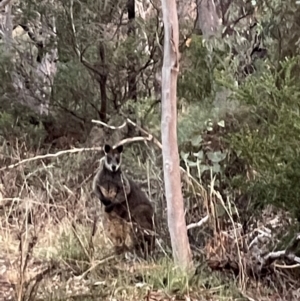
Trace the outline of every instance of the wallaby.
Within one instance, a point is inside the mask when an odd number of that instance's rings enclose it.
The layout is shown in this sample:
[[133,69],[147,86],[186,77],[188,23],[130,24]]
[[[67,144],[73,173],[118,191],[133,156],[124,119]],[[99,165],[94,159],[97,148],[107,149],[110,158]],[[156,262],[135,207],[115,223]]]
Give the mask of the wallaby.
[[[106,214],[113,213],[117,215],[121,218],[127,221],[132,221],[136,223],[138,227],[147,230],[153,231],[154,227],[153,220],[154,210],[151,203],[144,192],[141,189],[134,181],[130,179],[121,171],[121,167],[123,147],[122,145],[115,148],[110,147],[107,143],[104,147],[105,156],[104,159],[104,163],[96,175],[93,182],[93,190],[96,195],[104,205]],[[148,247],[153,250],[154,246],[154,236],[150,234],[148,235],[142,235],[147,242]]]
[[114,206],[119,202],[124,202],[126,199],[124,194],[128,195],[130,192],[130,186],[129,182],[125,176],[121,171],[121,157],[123,149],[123,145],[116,147],[114,150],[110,145],[106,144],[104,147],[104,152],[105,154],[104,161],[102,161],[102,165],[96,175],[93,182],[93,190],[95,194],[103,204],[105,207],[105,212],[109,213],[113,210]]

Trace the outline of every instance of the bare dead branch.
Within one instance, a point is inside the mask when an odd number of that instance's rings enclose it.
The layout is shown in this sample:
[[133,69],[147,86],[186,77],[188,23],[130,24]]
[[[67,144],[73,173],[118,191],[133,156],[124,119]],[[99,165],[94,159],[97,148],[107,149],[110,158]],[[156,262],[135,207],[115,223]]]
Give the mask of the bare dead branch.
[[18,162],[14,164],[12,164],[6,167],[1,168],[0,171],[1,171],[14,168],[18,166],[32,161],[41,160],[41,159],[57,157],[65,154],[82,152],[85,151],[101,151],[102,149],[102,147],[94,147],[92,148],[76,148],[68,150],[60,151],[56,153],[48,154],[44,155],[40,155],[30,158],[25,159]]
[[161,142],[147,131],[145,130],[130,119],[128,118],[126,118],[127,122],[131,124],[135,127],[141,132],[149,136],[152,136],[153,137],[153,141],[155,145],[156,144],[160,149],[162,149],[162,145]]
[[[91,148],[77,148],[66,150],[60,151],[56,153],[48,154],[44,155],[40,155],[30,158],[25,159],[18,162],[2,168],[0,170],[1,171],[9,169],[12,169],[26,163],[30,162],[44,159],[49,158],[59,157],[59,156],[72,153],[77,153],[87,151],[101,151],[103,147],[93,147]],[[153,136],[149,134],[147,137],[136,137],[124,139],[117,144],[119,145],[123,145],[131,142],[144,141],[153,141]]]
[[111,126],[101,121],[96,120],[92,120],[92,123],[100,124],[106,127],[114,130],[118,130],[124,128],[127,124],[125,121],[122,125],[118,126]]
[[271,252],[264,256],[264,261],[270,260],[274,260],[280,258],[286,258],[299,264],[300,264],[300,257],[297,256],[292,253],[288,253],[288,255],[285,250],[280,250],[282,251]]
[[288,265],[282,265],[275,263],[274,266],[278,268],[285,269],[290,269],[299,268],[300,266],[300,264]]
[[[118,145],[122,145],[126,143],[139,141],[143,141],[147,140],[148,141],[152,141],[155,145],[161,149],[162,149],[162,145],[161,142],[150,133],[138,125],[130,119],[126,117],[123,113],[120,114],[126,118],[126,122],[129,123],[135,127],[141,132],[148,136],[146,137],[137,137],[125,139],[119,142]],[[181,173],[185,175],[196,185],[201,189],[203,189],[203,188],[199,182],[190,174],[182,167],[180,167],[180,169]],[[104,123],[104,122],[92,120],[93,121],[91,122],[98,123],[109,128],[113,128],[110,126]],[[118,128],[117,126],[116,129]]]
[[140,137],[127,138],[122,140],[116,145],[113,147],[116,147],[120,145],[122,145],[133,142],[142,141],[151,141],[153,140],[153,136],[143,137],[140,136]]
[[206,216],[196,223],[192,223],[188,225],[187,226],[187,230],[188,230],[192,229],[196,227],[200,227],[208,221],[209,217],[207,214]]

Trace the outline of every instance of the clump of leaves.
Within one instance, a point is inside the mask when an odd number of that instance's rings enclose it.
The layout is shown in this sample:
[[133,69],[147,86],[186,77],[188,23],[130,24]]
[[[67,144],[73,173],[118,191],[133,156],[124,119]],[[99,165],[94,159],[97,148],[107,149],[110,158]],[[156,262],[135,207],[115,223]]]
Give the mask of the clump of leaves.
[[294,69],[299,63],[299,57],[298,57],[281,62],[280,74],[268,69],[260,78],[254,77],[249,77],[247,81],[237,89],[232,87],[233,92],[232,96],[239,100],[242,104],[246,104],[249,108],[249,114],[255,115],[256,121],[256,125],[251,127],[247,124],[242,124],[239,132],[235,134],[231,135],[231,144],[252,166],[259,176],[248,184],[244,185],[244,190],[248,192],[256,200],[255,205],[262,206],[265,204],[272,204],[289,210],[297,216],[300,211],[299,199],[300,195],[300,189],[298,184],[300,173],[299,169],[300,165],[300,151],[298,145],[298,141],[300,133],[300,107],[299,103],[300,89],[298,79],[295,75]]
[[207,49],[203,43],[202,37],[196,35],[192,35],[191,40],[190,46],[186,49],[183,55],[184,60],[182,68],[183,71],[181,75],[178,80],[178,96],[185,99],[190,102],[198,102],[206,98],[211,95],[213,82],[213,73],[214,63],[208,56],[209,54]]

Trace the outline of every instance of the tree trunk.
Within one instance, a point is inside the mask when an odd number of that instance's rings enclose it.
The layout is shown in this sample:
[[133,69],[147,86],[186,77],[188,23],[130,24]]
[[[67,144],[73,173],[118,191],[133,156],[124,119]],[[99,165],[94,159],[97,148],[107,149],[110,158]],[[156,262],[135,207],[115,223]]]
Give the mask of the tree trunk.
[[168,218],[168,223],[173,253],[175,264],[179,266],[184,270],[189,270],[192,266],[192,258],[187,233],[184,211],[183,197],[182,197],[177,138],[177,80],[179,68],[179,52],[178,48],[179,40],[179,32],[177,11],[176,4],[176,0],[163,0],[162,5],[164,29],[164,52],[162,74],[162,117],[161,124],[162,140],[165,190],[167,202]]
[[101,100],[100,112],[99,116],[101,121],[106,122],[107,122],[107,94],[106,87],[108,75],[106,62],[106,58],[104,44],[102,38],[99,44],[99,57],[100,63],[102,67],[100,68],[102,69],[101,74],[98,79],[100,88]]
[[[136,101],[137,99],[137,91],[136,76],[135,63],[136,65],[134,53],[132,56],[129,52],[128,57],[128,98],[133,100]],[[133,36],[135,39],[135,0],[127,0],[128,21],[128,37]]]

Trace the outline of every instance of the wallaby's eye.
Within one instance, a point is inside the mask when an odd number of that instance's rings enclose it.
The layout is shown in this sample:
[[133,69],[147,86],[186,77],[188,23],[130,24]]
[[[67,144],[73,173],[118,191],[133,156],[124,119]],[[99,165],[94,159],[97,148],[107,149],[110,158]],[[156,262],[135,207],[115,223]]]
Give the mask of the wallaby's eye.
[[120,161],[119,158],[116,158],[116,162],[118,165]]

